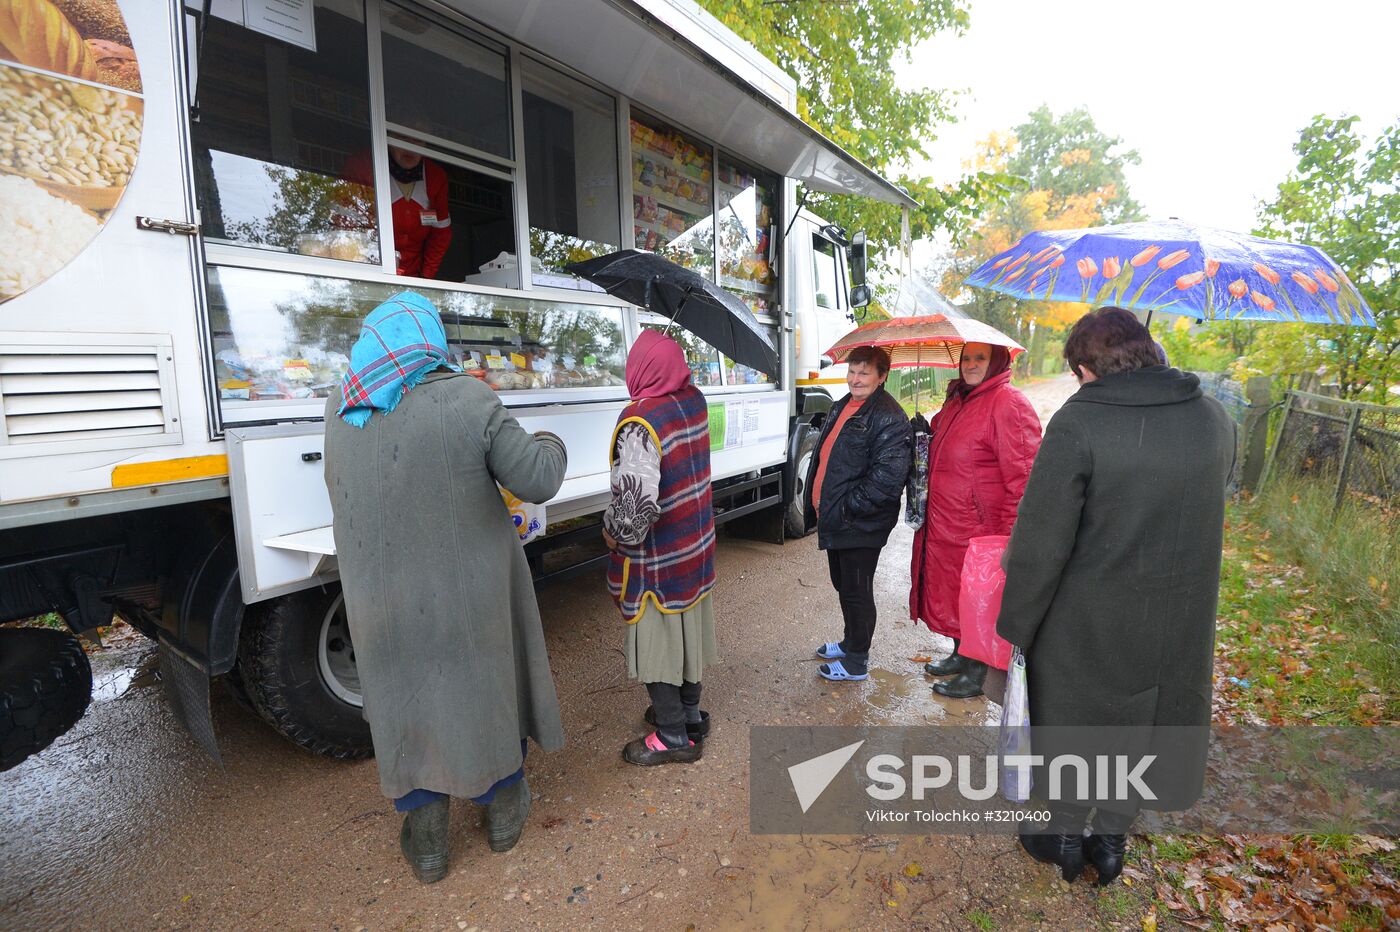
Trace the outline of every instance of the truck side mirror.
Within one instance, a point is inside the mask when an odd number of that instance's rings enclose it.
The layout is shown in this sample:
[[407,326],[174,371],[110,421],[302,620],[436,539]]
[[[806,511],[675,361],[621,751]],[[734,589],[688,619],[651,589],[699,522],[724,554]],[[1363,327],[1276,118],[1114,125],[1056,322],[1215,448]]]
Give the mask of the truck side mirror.
[[848,252],[852,287],[849,296],[849,303],[852,308],[860,308],[868,305],[872,298],[872,291],[866,283],[867,271],[867,236],[862,230],[852,237]]

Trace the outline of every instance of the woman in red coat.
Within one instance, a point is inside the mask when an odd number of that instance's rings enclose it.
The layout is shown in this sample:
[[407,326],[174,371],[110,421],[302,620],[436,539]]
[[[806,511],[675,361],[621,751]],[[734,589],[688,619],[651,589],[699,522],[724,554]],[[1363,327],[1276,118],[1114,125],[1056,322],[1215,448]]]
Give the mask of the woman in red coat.
[[928,505],[925,522],[916,534],[912,555],[910,606],[911,618],[922,620],[932,631],[953,638],[953,654],[925,667],[934,676],[958,675],[954,680],[936,683],[933,690],[954,699],[981,695],[987,665],[959,655],[960,628],[958,600],[964,557],[971,537],[1010,534],[1041,438],[1040,421],[1027,398],[1010,384],[1010,353],[1006,347],[968,342],[963,348],[960,366],[961,378],[950,383],[944,405],[931,422]]

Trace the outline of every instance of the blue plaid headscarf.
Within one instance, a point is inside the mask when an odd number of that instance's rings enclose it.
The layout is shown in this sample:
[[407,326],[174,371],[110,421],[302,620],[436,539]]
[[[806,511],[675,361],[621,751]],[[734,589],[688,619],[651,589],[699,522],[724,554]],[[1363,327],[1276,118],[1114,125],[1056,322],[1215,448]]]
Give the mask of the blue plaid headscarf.
[[394,296],[379,306],[366,317],[359,337],[351,350],[350,367],[342,381],[342,404],[337,413],[352,427],[363,428],[375,411],[392,412],[404,394],[417,385],[427,374],[440,367],[460,371],[449,359],[444,325],[435,306],[423,296],[411,291],[405,291]]

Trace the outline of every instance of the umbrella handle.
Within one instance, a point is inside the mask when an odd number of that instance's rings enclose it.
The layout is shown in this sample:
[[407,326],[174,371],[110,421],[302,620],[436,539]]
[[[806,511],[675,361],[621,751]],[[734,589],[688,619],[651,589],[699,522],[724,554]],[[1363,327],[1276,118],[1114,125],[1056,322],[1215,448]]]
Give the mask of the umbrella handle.
[[663,335],[668,336],[672,327],[677,325],[677,319],[689,297],[688,290],[677,306],[674,314],[663,331]]

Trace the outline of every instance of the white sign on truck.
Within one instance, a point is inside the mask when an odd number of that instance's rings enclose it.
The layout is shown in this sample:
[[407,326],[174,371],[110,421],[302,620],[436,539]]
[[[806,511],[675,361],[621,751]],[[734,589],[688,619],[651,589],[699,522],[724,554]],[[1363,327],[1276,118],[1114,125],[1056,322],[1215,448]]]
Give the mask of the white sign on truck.
[[802,535],[801,469],[830,400],[819,353],[849,327],[852,280],[845,234],[797,207],[797,185],[909,204],[909,197],[799,120],[795,82],[688,0],[540,0],[525,7],[502,0],[318,0],[273,6],[220,0],[24,0],[46,14],[0,50],[1,117],[16,144],[0,153],[0,622],[56,611],[78,632],[109,623],[114,613],[159,642],[163,670],[181,719],[213,754],[208,681],[219,675],[268,722],[305,748],[340,757],[370,752],[340,595],[321,462],[323,409],[345,370],[362,318],[404,288],[422,293],[441,309],[455,361],[494,388],[527,430],[552,430],[570,449],[568,476],[528,554],[541,581],[591,564],[571,558],[608,496],[606,436],[627,399],[622,377],[627,350],[641,329],[668,323],[568,274],[567,264],[627,247],[654,250],[731,290],[751,308],[781,352],[781,377],[755,372],[682,333],[694,379],[709,400],[718,517]]

